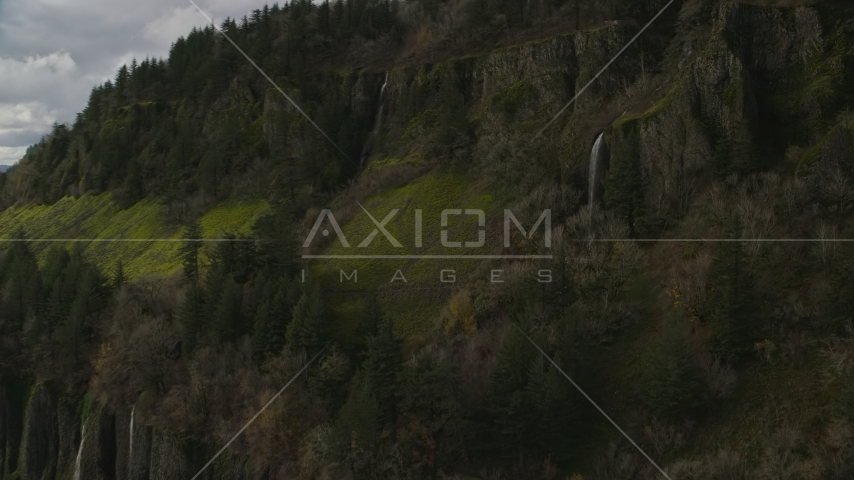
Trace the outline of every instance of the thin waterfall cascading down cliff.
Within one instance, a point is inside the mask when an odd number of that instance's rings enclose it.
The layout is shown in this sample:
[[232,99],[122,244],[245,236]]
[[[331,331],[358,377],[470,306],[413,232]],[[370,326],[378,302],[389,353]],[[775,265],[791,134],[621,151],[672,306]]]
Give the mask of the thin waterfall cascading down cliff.
[[133,446],[134,426],[134,422],[135,404],[132,408],[130,415],[129,432],[129,444],[128,461],[128,465],[130,469],[130,467],[133,457]]
[[[385,91],[387,86],[389,73],[387,71],[384,78],[384,82],[381,88],[378,100],[378,104],[377,113],[370,135],[377,134],[381,126],[385,99]],[[360,170],[363,168],[368,154],[368,142],[366,141],[361,152],[360,159]]]
[[596,199],[597,194],[600,187],[603,166],[602,163],[603,157],[602,152],[604,132],[599,134],[592,148],[590,156],[589,173],[588,198],[588,203],[591,210]]
[[82,454],[86,437],[85,426],[85,422],[81,427],[81,437],[75,462],[75,468],[73,478],[73,480],[81,480],[81,464]]
[[374,134],[378,133],[380,127],[382,122],[383,111],[385,102],[385,91],[387,87],[389,74],[387,71],[384,78],[384,82],[381,88],[379,98],[378,100],[379,104],[377,115],[372,132]]

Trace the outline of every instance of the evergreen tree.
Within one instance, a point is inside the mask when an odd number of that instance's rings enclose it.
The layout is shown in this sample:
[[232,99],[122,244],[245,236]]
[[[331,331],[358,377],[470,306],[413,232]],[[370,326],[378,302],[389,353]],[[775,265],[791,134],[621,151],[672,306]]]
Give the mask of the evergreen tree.
[[199,165],[198,170],[200,182],[206,192],[215,199],[219,199],[223,189],[222,185],[225,167],[225,159],[224,155],[219,149],[214,150],[209,150],[204,156]]
[[45,309],[48,325],[55,328],[60,325],[67,319],[75,293],[75,277],[78,271],[72,263],[70,254],[63,248],[54,248],[49,252],[43,276],[45,282],[44,289],[47,300]]
[[253,332],[253,349],[258,359],[262,359],[269,354],[279,354],[286,342],[287,330],[292,318],[299,291],[297,284],[289,279],[283,278],[278,280],[268,282],[265,286],[263,294],[256,311]]
[[[554,458],[565,461],[578,450],[576,446],[586,439],[574,428],[579,418],[579,404],[584,405],[585,400],[576,400],[578,396],[577,392],[561,373],[550,364],[544,383],[543,391],[539,395],[537,403],[540,407],[542,414],[540,424],[537,429],[539,440],[544,452],[549,452]],[[560,355],[556,353],[554,360],[566,370]]]
[[[22,329],[27,316],[34,315],[39,310],[41,283],[41,277],[36,259],[26,242],[19,241],[13,243],[7,254],[4,267],[5,287],[5,302],[4,315],[11,323],[14,330]],[[25,234],[18,230],[16,238],[25,239]]]
[[[756,167],[757,157],[754,147],[750,139],[739,135],[722,135],[717,140],[712,158],[708,161],[707,171],[713,179],[722,180],[734,174],[744,174],[749,172]],[[739,125],[746,131],[750,128],[747,124]],[[722,127],[720,127],[714,130],[718,130]]]
[[378,334],[368,339],[367,344],[366,356],[363,367],[368,384],[377,401],[378,409],[378,418],[382,426],[389,428],[392,433],[396,424],[397,410],[397,400],[398,377],[401,368],[400,351],[400,342],[393,334],[391,321],[384,321],[380,327]]
[[107,290],[106,281],[96,267],[85,261],[82,248],[77,248],[72,252],[66,273],[63,288],[64,292],[73,292],[73,299],[68,310],[68,314],[61,328],[60,341],[68,352],[72,355],[76,362],[80,361],[80,351],[82,346],[94,333],[94,328],[97,323],[97,314],[106,306],[107,296]]
[[491,391],[490,408],[495,418],[494,429],[497,436],[493,439],[499,447],[508,452],[515,452],[522,456],[525,452],[525,445],[528,438],[526,434],[531,424],[529,398],[525,392],[530,379],[531,366],[538,356],[536,351],[531,345],[515,328],[510,328],[501,346],[496,366],[491,377]]
[[128,208],[140,200],[145,197],[145,189],[142,168],[136,161],[132,160],[127,163],[125,178],[123,184],[124,190],[121,202],[121,207]]
[[230,278],[226,278],[222,290],[219,300],[216,305],[212,322],[213,343],[233,341],[241,335],[245,333],[242,318],[242,310],[241,306],[242,298],[240,286]]
[[218,274],[232,279],[240,284],[246,283],[255,268],[256,262],[256,253],[253,245],[245,239],[226,232],[222,238],[223,241],[218,242],[211,256],[211,270],[218,272]]
[[[747,352],[752,347],[759,313],[752,277],[746,262],[743,242],[724,241],[717,243],[713,260],[708,272],[707,287],[708,293],[705,301],[699,308],[700,315],[709,332],[711,351],[725,359],[735,359]],[[735,217],[727,228],[727,238],[734,239],[740,238],[742,228],[739,217]]]
[[123,270],[123,263],[120,259],[117,265],[115,273],[113,279],[113,288],[117,289],[124,285],[125,281],[125,276]]
[[464,417],[465,413],[461,381],[458,368],[451,357],[428,352],[424,354],[416,355],[403,366],[399,375],[399,417],[406,419],[400,428],[402,435],[397,436],[396,441],[422,459],[436,459],[430,462],[422,461],[418,462],[427,475],[433,476],[445,466],[450,466],[464,457],[471,446],[465,441],[472,436],[468,430],[468,419]]
[[328,452],[333,464],[344,470],[353,478],[367,478],[375,457],[380,430],[380,423],[378,417],[379,406],[364,376],[357,374],[352,381],[353,388],[346,402],[342,407],[337,418],[333,424],[330,434]]
[[542,355],[536,355],[532,360],[529,366],[527,383],[520,395],[520,408],[518,412],[519,430],[518,434],[522,438],[521,445],[524,451],[531,452],[548,451],[550,447],[546,442],[545,431],[541,430],[545,419],[542,401],[544,397],[549,376],[548,372],[554,368]]
[[266,298],[261,300],[255,312],[252,336],[252,346],[254,358],[260,363],[264,360],[269,351],[271,335],[270,306],[270,299]]
[[605,197],[605,203],[608,208],[614,210],[618,216],[624,220],[628,226],[631,236],[635,236],[638,219],[644,215],[644,187],[639,155],[639,137],[638,126],[634,123],[624,126],[623,137],[616,147],[611,158],[611,164],[606,178]]
[[185,293],[184,299],[179,310],[179,318],[181,322],[183,330],[183,348],[186,353],[190,353],[195,349],[202,337],[202,329],[204,324],[205,302],[205,295],[204,288],[200,285],[196,283],[190,285]]
[[370,292],[367,296],[365,305],[358,319],[358,322],[354,334],[355,340],[352,345],[351,350],[353,358],[361,362],[364,358],[368,340],[379,333],[379,326],[388,323],[387,317],[380,303],[376,292]]
[[288,327],[293,319],[294,309],[299,293],[299,288],[296,282],[284,279],[280,282],[279,287],[271,301],[270,320],[270,335],[267,344],[267,352],[279,352],[286,345]]
[[325,0],[319,7],[318,12],[318,24],[319,24],[321,33],[328,36],[331,32],[331,24],[330,15],[331,11],[329,3],[329,0]]
[[67,316],[71,303],[64,298],[63,283],[61,278],[57,278],[50,289],[47,299],[46,310],[46,314],[49,326],[56,326],[61,324]]
[[334,346],[329,350],[320,366],[310,380],[314,392],[328,405],[329,411],[334,412],[342,405],[347,398],[348,388],[348,380],[351,374],[351,366],[349,358]]
[[523,389],[528,382],[528,368],[536,355],[536,351],[527,340],[514,328],[510,328],[501,346],[495,370],[491,378],[494,391],[499,395]]
[[697,411],[703,404],[704,385],[699,371],[692,361],[692,353],[690,347],[688,322],[680,315],[674,315],[667,319],[660,336],[651,344],[645,358],[644,373],[641,383],[642,397],[650,408],[663,417],[674,420]]
[[331,338],[331,327],[323,306],[319,284],[313,284],[304,290],[294,309],[293,318],[287,329],[286,337],[288,345],[294,348],[304,349],[308,352],[316,352],[326,344]]
[[48,251],[42,272],[42,278],[46,288],[51,288],[56,281],[61,278],[65,269],[69,262],[70,258],[69,252],[64,248],[54,247],[53,247]]
[[838,331],[843,328],[854,324],[854,258],[850,254],[850,247],[843,246],[846,254],[841,255],[842,259],[834,265],[830,276],[832,287],[827,294],[822,311],[822,316],[825,324]]
[[194,222],[187,226],[185,236],[187,240],[182,246],[180,250],[180,255],[184,273],[187,279],[194,283],[198,282],[199,278],[200,262],[199,252],[200,254],[202,233],[201,228],[198,222]]
[[127,88],[130,77],[130,71],[126,65],[122,65],[119,69],[116,75],[115,80],[115,87],[118,92],[124,93],[126,88]]

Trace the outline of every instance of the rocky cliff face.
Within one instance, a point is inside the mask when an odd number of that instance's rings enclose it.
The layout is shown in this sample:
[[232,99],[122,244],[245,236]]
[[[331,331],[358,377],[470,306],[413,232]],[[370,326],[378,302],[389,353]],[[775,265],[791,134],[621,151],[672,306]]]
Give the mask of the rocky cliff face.
[[128,468],[128,474],[126,478],[130,480],[148,480],[150,477],[152,455],[152,429],[147,426],[135,426],[134,430],[129,432],[133,442],[133,450],[129,453]]
[[[779,145],[766,146],[770,151],[756,151],[763,146],[758,137],[773,138],[775,125],[779,122],[794,123],[794,117],[815,118],[828,115],[827,108],[809,87],[790,80],[804,74],[815,65],[826,44],[817,11],[809,6],[786,9],[765,8],[729,3],[715,9],[711,35],[704,44],[690,46],[686,50],[693,53],[664,98],[645,112],[628,112],[611,126],[608,142],[616,145],[612,151],[631,150],[639,158],[644,179],[645,203],[651,214],[660,216],[677,215],[684,212],[709,176],[724,177],[730,173],[755,171],[770,156],[782,156]],[[793,99],[788,106],[782,96]],[[630,137],[633,144],[623,145]],[[639,135],[628,135],[635,130]]]
[[55,478],[58,470],[59,428],[59,413],[55,400],[44,384],[37,384],[33,389],[25,411],[23,433],[19,458],[18,470],[23,478],[43,480]]
[[[312,89],[324,92],[324,104],[306,107],[315,113],[315,120],[349,158],[348,168],[358,169],[360,150],[371,159],[433,158],[456,154],[486,164],[492,163],[491,158],[507,155],[503,150],[519,134],[525,135],[555,115],[569,100],[586,87],[568,113],[584,114],[597,109],[602,100],[614,96],[636,81],[645,67],[638,46],[631,48],[601,76],[586,86],[608,59],[619,51],[638,29],[634,26],[614,23],[589,31],[557,36],[467,57],[450,59],[434,64],[396,66],[389,71],[365,71],[343,75],[321,75]],[[341,154],[328,145],[290,102],[274,88],[268,88],[264,95],[253,95],[247,85],[233,83],[222,97],[214,103],[204,122],[203,134],[215,143],[237,128],[233,125],[251,125],[239,131],[245,148],[263,140],[264,148],[286,168],[294,158],[318,158],[314,166],[319,176],[334,176],[323,158]],[[385,91],[382,123],[374,130],[385,75],[388,79]],[[288,84],[280,84],[286,94],[296,98],[299,92]],[[332,111],[335,118],[349,118],[347,128],[326,117]],[[656,56],[646,55],[648,65],[654,65]],[[204,169],[211,160],[203,160],[199,168]],[[586,172],[578,172],[578,178],[586,178]],[[593,138],[582,141],[589,147]]]
[[[131,412],[126,410],[110,413],[106,408],[95,405],[85,406],[82,399],[71,399],[51,390],[50,386],[42,382],[26,386],[6,380],[0,383],[0,443],[5,453],[2,457],[3,480],[145,480],[191,478],[216,451],[196,444],[175,434],[157,430],[136,421],[131,431]],[[226,454],[213,463],[200,478],[206,480],[220,479],[249,480],[265,478],[255,472],[246,459]],[[27,395],[18,411],[15,396],[23,386]],[[85,422],[81,425],[81,411],[85,416]]]
[[23,426],[25,400],[24,395],[25,387],[22,381],[15,379],[11,379],[0,383],[0,453],[2,457],[2,472],[5,478],[11,475],[18,469],[18,456],[20,450]]

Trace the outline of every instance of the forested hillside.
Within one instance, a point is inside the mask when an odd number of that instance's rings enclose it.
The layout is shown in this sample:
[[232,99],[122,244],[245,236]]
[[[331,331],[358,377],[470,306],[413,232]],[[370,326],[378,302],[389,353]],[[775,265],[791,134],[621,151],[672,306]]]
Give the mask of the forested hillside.
[[[166,59],[136,59],[93,92],[74,124],[59,125],[0,178],[0,471],[2,479],[185,479],[193,477],[285,384],[289,385],[199,479],[665,479],[642,451],[674,479],[837,479],[854,477],[854,128],[854,8],[846,1],[676,0],[633,42],[635,35],[669,3],[663,0],[337,0],[268,6],[177,39]],[[449,234],[477,248],[449,249],[443,209],[481,215]],[[551,229],[531,234],[509,229],[508,209],[526,231],[549,209]],[[638,444],[636,449],[590,402],[591,398]],[[223,35],[229,36],[271,79],[265,78]],[[394,211],[382,235],[376,225]]]

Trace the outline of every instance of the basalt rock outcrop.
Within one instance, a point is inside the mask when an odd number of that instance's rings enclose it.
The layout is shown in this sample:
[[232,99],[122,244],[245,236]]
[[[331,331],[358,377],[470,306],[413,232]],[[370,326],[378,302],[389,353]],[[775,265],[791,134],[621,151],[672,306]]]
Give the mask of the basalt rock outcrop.
[[[644,200],[648,213],[659,216],[678,215],[686,210],[709,176],[722,178],[732,173],[746,173],[757,170],[772,157],[782,157],[786,139],[780,133],[787,128],[797,129],[801,135],[810,135],[810,120],[829,114],[827,100],[810,91],[809,84],[796,80],[818,64],[827,45],[817,11],[809,7],[779,9],[727,3],[714,10],[711,33],[704,44],[692,45],[684,51],[692,52],[664,97],[646,111],[626,113],[610,127],[607,142],[614,145],[612,152],[629,151],[638,159],[643,177]],[[775,139],[781,137],[776,144],[762,144],[759,137]]]

